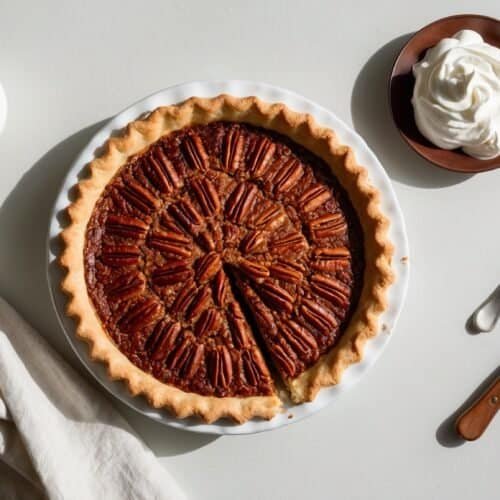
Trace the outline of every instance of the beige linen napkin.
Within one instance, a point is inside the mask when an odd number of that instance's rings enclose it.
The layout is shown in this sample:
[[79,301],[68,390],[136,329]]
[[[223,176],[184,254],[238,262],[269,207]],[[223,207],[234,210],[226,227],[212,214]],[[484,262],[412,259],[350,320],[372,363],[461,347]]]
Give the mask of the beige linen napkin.
[[69,366],[30,325],[26,322],[0,297],[0,496],[2,500],[43,498],[71,500],[105,499],[110,500],[163,500],[186,499],[172,477],[159,463],[154,455],[141,441],[127,423],[100,392],[95,389]]

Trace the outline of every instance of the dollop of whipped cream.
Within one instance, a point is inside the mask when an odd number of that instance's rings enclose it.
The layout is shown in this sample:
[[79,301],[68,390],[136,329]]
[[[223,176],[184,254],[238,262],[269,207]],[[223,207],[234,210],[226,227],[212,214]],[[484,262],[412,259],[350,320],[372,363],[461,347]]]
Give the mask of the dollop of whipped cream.
[[458,31],[452,38],[444,38],[434,47],[427,51],[423,60],[413,66],[413,73],[416,80],[412,101],[416,123],[421,133],[434,144],[443,149],[453,149],[461,147],[465,153],[479,159],[490,159],[500,155],[500,49],[484,42],[479,34],[471,30]]

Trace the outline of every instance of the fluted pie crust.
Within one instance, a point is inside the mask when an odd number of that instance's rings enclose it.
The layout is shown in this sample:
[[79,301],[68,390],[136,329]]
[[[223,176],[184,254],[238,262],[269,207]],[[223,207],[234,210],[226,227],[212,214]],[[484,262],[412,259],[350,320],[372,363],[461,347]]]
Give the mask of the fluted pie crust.
[[333,132],[316,124],[311,115],[295,113],[282,104],[269,104],[255,97],[238,98],[226,94],[213,98],[191,98],[181,104],[158,108],[144,118],[128,124],[121,135],[108,140],[98,158],[90,163],[90,176],[79,182],[77,199],[67,208],[71,223],[60,233],[65,246],[59,261],[67,272],[61,287],[69,295],[67,313],[77,321],[76,335],[89,344],[91,358],[105,363],[111,379],[124,381],[132,395],[144,395],[154,408],[166,407],[179,418],[196,415],[208,422],[212,422],[222,417],[229,417],[241,423],[253,417],[271,418],[283,407],[279,395],[240,397],[219,397],[190,393],[162,382],[134,365],[117,347],[105,330],[95,310],[87,290],[84,255],[86,229],[96,204],[105,187],[130,157],[143,151],[163,136],[184,127],[220,121],[241,122],[272,130],[284,135],[313,153],[327,163],[346,192],[357,214],[363,230],[365,261],[362,290],[357,307],[338,343],[311,367],[287,384],[291,399],[297,403],[313,400],[320,388],[338,383],[345,368],[361,359],[366,341],[377,334],[379,316],[386,307],[386,292],[393,279],[391,264],[393,249],[388,237],[389,220],[381,213],[378,191],[369,184],[366,170],[357,164],[352,149],[339,144]]

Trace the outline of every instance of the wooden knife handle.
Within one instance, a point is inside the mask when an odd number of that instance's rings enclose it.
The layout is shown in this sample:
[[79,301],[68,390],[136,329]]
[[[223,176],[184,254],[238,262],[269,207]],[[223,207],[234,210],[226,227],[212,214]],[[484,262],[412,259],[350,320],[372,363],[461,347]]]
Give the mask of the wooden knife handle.
[[483,433],[499,409],[500,407],[500,376],[494,382],[483,394],[480,398],[457,419],[456,426],[458,433],[466,440],[470,441],[478,439]]

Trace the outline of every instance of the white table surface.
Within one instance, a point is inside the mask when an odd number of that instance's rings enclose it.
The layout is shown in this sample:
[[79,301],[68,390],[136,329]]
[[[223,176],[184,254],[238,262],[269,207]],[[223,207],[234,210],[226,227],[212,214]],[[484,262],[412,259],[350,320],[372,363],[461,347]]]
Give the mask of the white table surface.
[[155,424],[116,404],[193,499],[291,499],[314,498],[357,499],[498,499],[499,419],[478,442],[459,445],[450,439],[448,420],[480,383],[498,367],[500,359],[500,326],[490,334],[470,335],[466,328],[467,318],[500,281],[499,245],[500,171],[468,177],[432,168],[406,148],[393,128],[386,105],[386,75],[398,48],[411,32],[433,20],[453,13],[474,12],[499,17],[499,0],[453,1],[420,0],[411,6],[401,1],[356,2],[352,1],[260,2],[215,1],[101,2],[29,2],[1,0],[0,5],[0,76],[9,100],[9,118],[0,145],[0,292],[76,367],[78,363],[62,335],[50,303],[46,282],[44,246],[49,211],[59,184],[70,163],[103,121],[134,101],[154,91],[186,80],[239,78],[265,81],[294,90],[331,109],[360,132],[378,155],[392,179],[406,219],[411,249],[412,272],[407,302],[391,343],[373,370],[337,404],[306,420],[267,434],[217,438],[178,431]]

